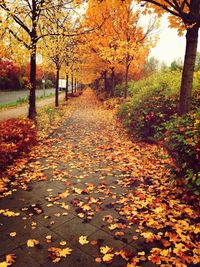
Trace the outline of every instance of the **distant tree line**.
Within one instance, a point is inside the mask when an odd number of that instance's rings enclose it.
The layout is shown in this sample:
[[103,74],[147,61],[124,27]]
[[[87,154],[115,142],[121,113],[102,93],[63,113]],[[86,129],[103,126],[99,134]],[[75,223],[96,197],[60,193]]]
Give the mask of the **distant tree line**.
[[[0,61],[0,90],[21,90],[26,89],[27,85],[29,81],[29,76],[30,68],[28,63],[25,65],[21,65],[9,59],[5,58],[1,58]],[[50,88],[55,86],[55,76],[54,72],[50,71],[45,71],[45,86],[46,88]],[[39,65],[37,66],[36,83],[36,88],[38,89],[42,88],[42,81],[43,71],[42,67]]]

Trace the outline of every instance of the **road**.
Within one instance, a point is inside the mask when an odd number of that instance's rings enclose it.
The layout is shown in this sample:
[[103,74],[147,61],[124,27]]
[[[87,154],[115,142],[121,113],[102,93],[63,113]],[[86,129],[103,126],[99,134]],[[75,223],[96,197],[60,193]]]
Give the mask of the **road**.
[[[13,108],[8,109],[0,111],[0,121],[7,120],[5,119],[17,118],[22,116],[26,116],[28,113],[28,104],[26,104],[24,105],[19,107]],[[53,103],[55,102],[55,97],[53,96],[46,99],[38,100],[36,102],[37,109]],[[64,93],[58,95],[60,100],[64,98]]]
[[[21,90],[17,91],[0,91],[0,104],[4,104],[8,103],[13,102],[21,98],[24,98],[28,96],[28,90]],[[49,89],[46,89],[45,92],[46,95],[54,94],[55,93],[55,89],[53,88]],[[43,96],[43,90],[36,90],[36,95],[39,96]]]

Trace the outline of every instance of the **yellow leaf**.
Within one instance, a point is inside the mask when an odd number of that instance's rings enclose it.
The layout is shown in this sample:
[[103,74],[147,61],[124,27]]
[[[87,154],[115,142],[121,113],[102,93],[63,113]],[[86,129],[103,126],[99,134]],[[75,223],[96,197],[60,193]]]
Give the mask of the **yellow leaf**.
[[9,234],[11,237],[15,237],[16,236],[16,232],[12,232]]
[[52,260],[53,263],[57,263],[60,262],[61,258],[58,257]]
[[100,247],[100,252],[103,254],[107,254],[107,253],[112,251],[113,249],[107,246],[103,247]]
[[105,254],[102,259],[103,259],[104,262],[109,262],[113,260],[114,256],[114,254]]
[[68,243],[66,241],[62,241],[61,240],[60,245],[64,246]]
[[27,241],[27,246],[29,247],[33,247],[39,244],[39,241],[34,239],[31,239]]
[[20,215],[20,213],[19,212],[15,213],[16,212],[11,211],[8,209],[5,210],[1,209],[0,212],[0,214],[3,214],[5,216],[12,217],[16,217]]
[[145,255],[145,251],[140,251],[142,252],[138,252],[139,257],[140,256],[144,256]]
[[62,257],[66,257],[66,256],[71,254],[72,250],[72,249],[68,247],[66,248],[61,250],[59,254],[61,258]]
[[80,194],[84,191],[82,189],[78,188],[74,188],[74,191],[78,194]]
[[0,267],[5,267],[9,266],[9,265],[5,260],[4,262],[0,262]]
[[117,224],[111,224],[111,225],[107,227],[111,230],[115,230],[118,226]]
[[80,236],[79,239],[79,243],[82,245],[88,244],[90,242],[87,240],[87,236]]
[[69,197],[69,191],[67,189],[66,191],[60,194],[59,195],[60,198],[62,199],[67,197],[68,195]]

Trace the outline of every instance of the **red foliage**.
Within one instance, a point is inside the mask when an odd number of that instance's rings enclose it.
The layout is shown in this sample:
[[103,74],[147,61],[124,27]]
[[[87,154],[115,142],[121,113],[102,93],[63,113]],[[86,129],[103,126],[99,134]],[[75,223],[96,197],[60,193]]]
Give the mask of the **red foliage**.
[[21,71],[22,73],[21,67],[16,63],[10,60],[6,59],[7,60],[0,60],[0,77],[5,78],[3,77],[7,77],[11,79],[21,76]]
[[138,70],[138,72],[137,72],[132,75],[132,79],[136,81],[138,81],[144,78],[144,69],[140,69],[142,70]]
[[35,126],[33,122],[27,119],[11,119],[0,123],[0,169],[3,169],[9,164],[16,158],[20,156],[23,152],[24,153],[28,152],[31,148],[31,147],[37,143],[37,131]]

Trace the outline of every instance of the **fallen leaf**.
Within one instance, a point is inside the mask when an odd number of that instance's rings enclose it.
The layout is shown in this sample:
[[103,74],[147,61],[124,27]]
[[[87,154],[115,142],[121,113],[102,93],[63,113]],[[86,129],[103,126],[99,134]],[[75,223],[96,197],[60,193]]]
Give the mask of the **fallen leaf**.
[[95,258],[95,262],[100,263],[102,262],[102,259],[100,258]]
[[114,249],[107,246],[104,247],[100,247],[100,252],[103,254],[107,254],[107,253],[112,251]]
[[103,259],[104,262],[108,262],[107,263],[112,261],[114,257],[114,254],[112,254],[108,253],[110,254],[105,254],[102,259]]
[[12,232],[9,234],[11,237],[15,237],[16,236],[16,232]]
[[33,247],[38,245],[39,243],[39,241],[34,239],[31,239],[27,241],[27,246],[29,247]]
[[66,256],[71,254],[72,250],[72,249],[68,247],[64,249],[61,249],[60,253],[58,254],[62,257],[66,257]]
[[98,243],[98,241],[97,240],[93,240],[89,242],[92,244],[90,245],[97,245]]
[[61,240],[60,245],[64,246],[68,243],[66,241],[62,241]]
[[90,242],[87,240],[87,236],[80,236],[79,239],[79,243],[82,245],[88,244]]

